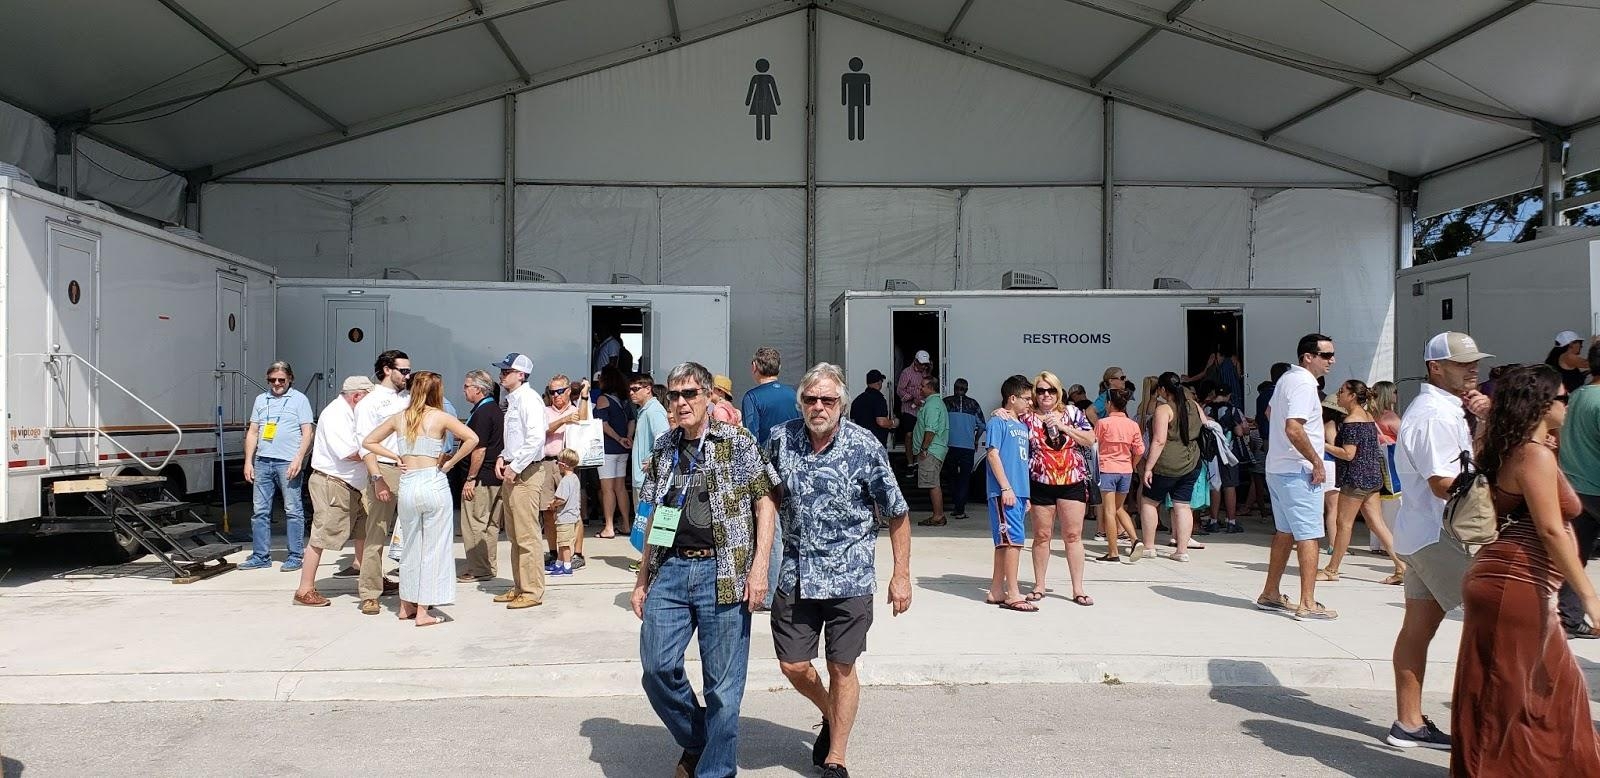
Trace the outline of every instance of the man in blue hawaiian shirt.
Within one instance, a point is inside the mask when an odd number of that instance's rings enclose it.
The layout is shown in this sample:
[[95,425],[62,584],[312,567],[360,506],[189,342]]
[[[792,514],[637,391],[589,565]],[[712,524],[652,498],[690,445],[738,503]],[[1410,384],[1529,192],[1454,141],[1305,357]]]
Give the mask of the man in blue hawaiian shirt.
[[[766,450],[777,477],[784,547],[771,618],[777,658],[785,675],[824,715],[813,751],[813,763],[823,768],[823,778],[847,778],[846,747],[859,703],[859,680],[854,669],[874,617],[876,513],[889,517],[893,565],[888,600],[896,617],[910,607],[911,596],[909,573],[910,535],[909,509],[889,465],[886,451],[870,431],[842,418],[848,396],[844,373],[836,365],[820,363],[805,374],[798,387],[802,417],[774,428]],[[812,663],[818,654],[819,638],[825,638],[829,683],[825,686]]]

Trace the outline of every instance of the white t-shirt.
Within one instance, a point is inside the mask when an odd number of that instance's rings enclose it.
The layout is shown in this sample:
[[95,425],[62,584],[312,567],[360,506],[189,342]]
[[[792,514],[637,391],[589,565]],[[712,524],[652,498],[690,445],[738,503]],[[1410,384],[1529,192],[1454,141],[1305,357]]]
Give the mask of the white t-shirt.
[[1396,466],[1401,482],[1401,504],[1393,524],[1394,545],[1396,553],[1410,555],[1438,541],[1442,528],[1442,517],[1445,501],[1435,496],[1427,481],[1431,477],[1454,477],[1460,473],[1459,458],[1462,452],[1472,450],[1471,436],[1461,399],[1425,382],[1417,398],[1408,406],[1402,418],[1397,444]]
[[[404,411],[409,403],[409,392],[397,392],[385,384],[379,383],[374,386],[367,396],[358,403],[355,409],[355,429],[358,445],[374,430],[393,415]],[[399,433],[395,432],[381,442],[385,448],[395,451]],[[389,464],[397,463],[380,457],[379,461]],[[364,457],[367,452],[363,449],[362,453]]]
[[325,407],[318,419],[312,453],[312,469],[344,481],[357,490],[364,488],[368,481],[363,463],[359,460],[347,459],[351,454],[364,453],[361,445],[362,439],[356,435],[355,410],[341,394]]
[[565,501],[556,516],[556,523],[561,524],[576,524],[580,519],[581,498],[579,478],[573,473],[568,473],[562,476],[555,491],[554,498]]
[[1312,466],[1293,445],[1287,436],[1287,424],[1289,419],[1298,419],[1305,422],[1303,426],[1313,451],[1320,455],[1326,446],[1321,403],[1319,399],[1316,378],[1302,367],[1295,365],[1278,380],[1269,404],[1269,429],[1268,452],[1264,465],[1264,472],[1274,474],[1308,474],[1312,472]]

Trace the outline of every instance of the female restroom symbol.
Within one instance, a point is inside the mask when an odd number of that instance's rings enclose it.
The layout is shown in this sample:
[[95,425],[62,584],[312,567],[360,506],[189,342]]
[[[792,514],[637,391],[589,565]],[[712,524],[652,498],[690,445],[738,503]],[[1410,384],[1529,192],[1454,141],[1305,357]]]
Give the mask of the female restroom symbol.
[[750,80],[744,103],[749,107],[748,114],[755,117],[755,131],[757,140],[771,140],[771,117],[777,113],[777,108],[781,103],[778,94],[775,78],[766,72],[770,69],[770,63],[764,57],[756,60],[755,67],[758,72]]

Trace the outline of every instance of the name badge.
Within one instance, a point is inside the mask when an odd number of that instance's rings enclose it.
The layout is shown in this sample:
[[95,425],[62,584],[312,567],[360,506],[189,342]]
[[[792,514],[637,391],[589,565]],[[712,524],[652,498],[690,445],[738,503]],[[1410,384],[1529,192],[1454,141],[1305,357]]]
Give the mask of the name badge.
[[278,424],[275,422],[266,422],[263,426],[261,432],[261,438],[265,441],[271,441],[275,439]]
[[654,512],[654,518],[648,537],[648,545],[669,548],[673,545],[681,517],[682,511],[678,508],[666,506],[658,506]]

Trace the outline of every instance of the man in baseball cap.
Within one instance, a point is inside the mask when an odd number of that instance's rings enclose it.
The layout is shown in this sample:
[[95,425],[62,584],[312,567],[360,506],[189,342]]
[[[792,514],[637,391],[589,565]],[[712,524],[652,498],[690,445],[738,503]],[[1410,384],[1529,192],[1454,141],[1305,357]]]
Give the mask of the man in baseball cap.
[[1393,524],[1393,547],[1407,567],[1403,581],[1405,614],[1393,654],[1398,714],[1385,740],[1393,747],[1449,750],[1452,739],[1423,715],[1421,696],[1429,644],[1447,612],[1462,604],[1462,580],[1473,558],[1464,547],[1443,531],[1443,510],[1452,485],[1461,472],[1461,453],[1474,450],[1467,414],[1486,420],[1491,400],[1478,390],[1478,366],[1487,357],[1468,334],[1453,331],[1436,334],[1425,346],[1426,379],[1417,398],[1405,409],[1397,441],[1396,466],[1401,482],[1401,506]]
[[523,380],[526,381],[533,368],[531,359],[524,354],[512,352],[499,362],[491,366],[501,370],[511,370],[523,373]]
[[904,451],[909,453],[911,449],[911,435],[924,400],[922,389],[923,380],[930,374],[932,369],[930,353],[925,350],[920,350],[915,353],[912,363],[904,368],[897,380],[896,391],[899,402],[899,430],[903,436]]
[[[339,551],[354,533],[356,540],[356,561],[362,558],[366,542],[365,535],[356,531],[367,523],[361,495],[369,480],[360,456],[362,438],[356,434],[355,406],[373,389],[373,381],[363,374],[344,378],[340,394],[323,409],[317,421],[311,459],[312,472],[307,480],[307,487],[314,509],[312,526],[301,572],[301,578],[293,598],[295,606],[326,607],[331,602],[316,590],[315,578],[323,551]],[[336,573],[334,577],[352,577],[360,573],[353,565]]]
[[880,444],[886,446],[891,432],[896,426],[896,421],[890,414],[888,401],[882,392],[882,384],[886,378],[885,374],[875,368],[866,373],[866,387],[852,402],[850,410],[850,420],[873,434],[878,440]]

